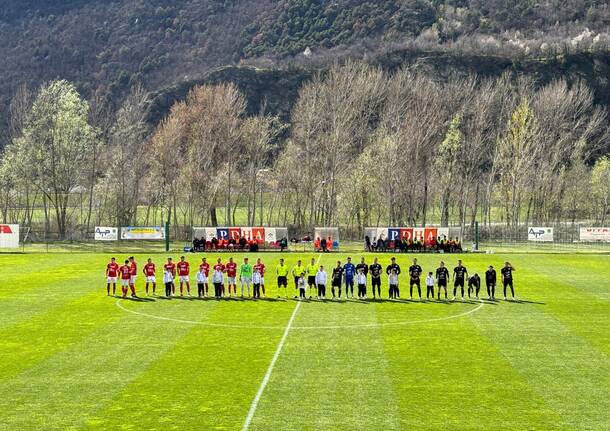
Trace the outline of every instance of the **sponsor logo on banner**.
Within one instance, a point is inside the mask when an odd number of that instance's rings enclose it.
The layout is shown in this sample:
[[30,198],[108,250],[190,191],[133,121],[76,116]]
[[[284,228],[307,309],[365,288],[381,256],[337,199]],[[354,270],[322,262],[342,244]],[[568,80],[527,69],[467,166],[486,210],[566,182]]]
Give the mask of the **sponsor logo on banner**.
[[430,241],[437,238],[438,230],[437,228],[425,228],[424,232],[425,240],[426,241]]
[[229,228],[229,235],[232,239],[236,240],[240,239],[241,235],[241,228]]
[[413,239],[416,240],[423,240],[424,238],[425,232],[425,228],[413,228]]
[[217,239],[222,240],[228,240],[229,238],[229,229],[227,228],[217,228],[216,231],[217,231],[216,234]]
[[585,227],[580,229],[580,241],[599,242],[610,242],[610,227]]
[[441,238],[441,240],[446,240],[450,239],[449,236],[449,228],[447,227],[441,227],[437,229],[437,236]]
[[414,239],[413,238],[413,229],[411,228],[401,228],[400,231],[400,235],[401,239],[408,240],[406,241]]
[[153,227],[128,227],[121,227],[121,239],[126,240],[154,240],[165,239],[165,231],[164,227],[159,226]]
[[19,225],[15,224],[0,224],[0,248],[19,248]]
[[263,228],[258,227],[256,228],[251,228],[251,239],[254,240],[259,243],[263,243],[265,240],[265,229]]
[[108,227],[96,226],[94,233],[94,241],[118,241],[118,228],[114,227]]
[[396,241],[400,240],[401,236],[401,229],[397,228],[389,228],[388,231],[388,235],[387,240],[392,241]]
[[242,237],[246,238],[247,240],[251,240],[252,238],[252,229],[254,228],[248,227],[242,227],[240,232]]
[[264,237],[266,242],[276,242],[277,240],[277,236],[276,229],[274,228],[266,228],[264,231]]
[[528,241],[549,242],[553,242],[553,228],[549,227],[531,227],[528,231]]

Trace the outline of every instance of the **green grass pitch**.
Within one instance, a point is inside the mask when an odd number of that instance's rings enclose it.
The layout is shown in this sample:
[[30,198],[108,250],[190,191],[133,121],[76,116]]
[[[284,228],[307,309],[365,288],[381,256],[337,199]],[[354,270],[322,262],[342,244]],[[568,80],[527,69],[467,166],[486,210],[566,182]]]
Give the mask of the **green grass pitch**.
[[[35,254],[0,255],[0,430],[212,430],[241,430],[246,422],[251,430],[379,430],[420,429],[441,430],[610,429],[610,256],[565,254],[417,255],[424,272],[435,268],[442,257],[452,269],[460,256],[470,272],[482,275],[489,263],[499,268],[505,259],[515,265],[515,288],[521,302],[480,303],[476,302],[294,302],[292,284],[289,300],[277,300],[274,271],[280,254],[261,254],[267,266],[267,301],[159,299],[139,302],[106,297],[104,271],[110,253]],[[337,259],[345,260],[346,254],[321,255],[321,263],[330,268]],[[285,254],[289,265],[317,254]],[[404,272],[414,255],[396,255]],[[409,295],[404,274],[401,278],[401,298]],[[166,254],[152,256],[160,269]],[[137,254],[140,270],[149,255]],[[143,294],[143,275],[138,276],[138,294]],[[202,255],[188,255],[193,268]],[[376,255],[385,267],[391,255]],[[387,280],[384,276],[383,295],[387,299]],[[374,255],[365,255],[370,264]]]

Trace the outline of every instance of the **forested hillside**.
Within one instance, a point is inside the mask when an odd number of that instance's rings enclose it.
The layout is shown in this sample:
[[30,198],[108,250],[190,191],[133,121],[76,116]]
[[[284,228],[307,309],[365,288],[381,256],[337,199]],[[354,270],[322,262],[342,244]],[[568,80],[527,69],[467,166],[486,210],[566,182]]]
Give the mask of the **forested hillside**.
[[[171,2],[156,0],[5,0],[0,11],[0,57],[0,125],[2,141],[7,141],[8,104],[18,87],[25,84],[34,89],[44,82],[60,78],[74,82],[83,96],[90,100],[95,96],[112,110],[116,110],[132,86],[141,82],[148,91],[157,92],[167,87],[202,78],[211,69],[221,66],[247,63],[274,68],[305,60],[319,67],[340,56],[374,56],[401,50],[498,55],[511,59],[554,57],[560,54],[588,51],[607,52],[610,11],[607,2],[590,0],[532,2],[528,0],[389,0],[380,2],[357,0],[248,0],[178,0]],[[307,47],[312,51],[311,59],[304,59],[302,53]]]

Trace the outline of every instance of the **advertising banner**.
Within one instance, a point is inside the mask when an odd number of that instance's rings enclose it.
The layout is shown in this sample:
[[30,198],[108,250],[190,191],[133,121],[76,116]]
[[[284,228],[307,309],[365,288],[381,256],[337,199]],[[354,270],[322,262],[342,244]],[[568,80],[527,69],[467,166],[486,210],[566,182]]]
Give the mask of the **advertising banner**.
[[610,242],[610,227],[585,227],[580,229],[580,241],[593,242]]
[[110,227],[96,226],[94,233],[94,241],[118,241],[118,227]]
[[399,228],[390,228],[386,231],[388,231],[387,240],[390,241],[396,241],[400,240],[401,236],[401,229]]
[[372,242],[382,238],[384,241],[413,240],[411,241],[420,240],[430,241],[434,238],[439,238],[442,240],[446,240],[460,238],[461,234],[461,228],[437,227],[396,227],[384,228],[368,227],[364,229],[364,237],[368,236]]
[[164,227],[160,226],[152,227],[133,227],[131,226],[127,227],[121,227],[121,240],[161,240],[165,239],[165,231]]
[[275,242],[287,235],[287,228],[281,228],[247,227],[193,227],[193,237],[205,239],[206,241],[210,241],[214,238],[221,240],[235,239],[237,241],[242,237],[247,239],[248,241],[253,240],[257,241],[259,244]]
[[554,239],[553,227],[530,227],[528,230],[528,241],[547,242],[552,242]]
[[277,240],[276,228],[267,228],[265,229],[264,230],[264,237],[266,242],[270,243],[278,241]]
[[19,248],[19,224],[0,224],[0,248]]
[[235,240],[239,240],[241,236],[241,228],[238,228],[233,227],[229,228],[229,237]]

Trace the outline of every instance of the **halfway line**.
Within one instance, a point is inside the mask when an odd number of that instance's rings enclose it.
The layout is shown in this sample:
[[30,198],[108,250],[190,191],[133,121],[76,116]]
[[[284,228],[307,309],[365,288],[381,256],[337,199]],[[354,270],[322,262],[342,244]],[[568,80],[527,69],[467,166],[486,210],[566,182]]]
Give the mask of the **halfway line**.
[[[273,356],[270,364],[258,390],[252,403],[242,428],[242,431],[247,431],[253,418],[263,393],[267,385],[276,362],[282,350],[288,335],[292,327],[295,318],[302,302],[298,302],[294,310],[284,331],[283,335]],[[319,253],[316,265],[318,265],[323,254]]]
[[291,328],[296,315],[302,302],[298,302],[285,329],[282,337],[274,354],[270,364],[252,403],[244,423],[242,430],[246,431],[249,427],[254,415],[261,397],[267,385],[276,362],[284,345]]

